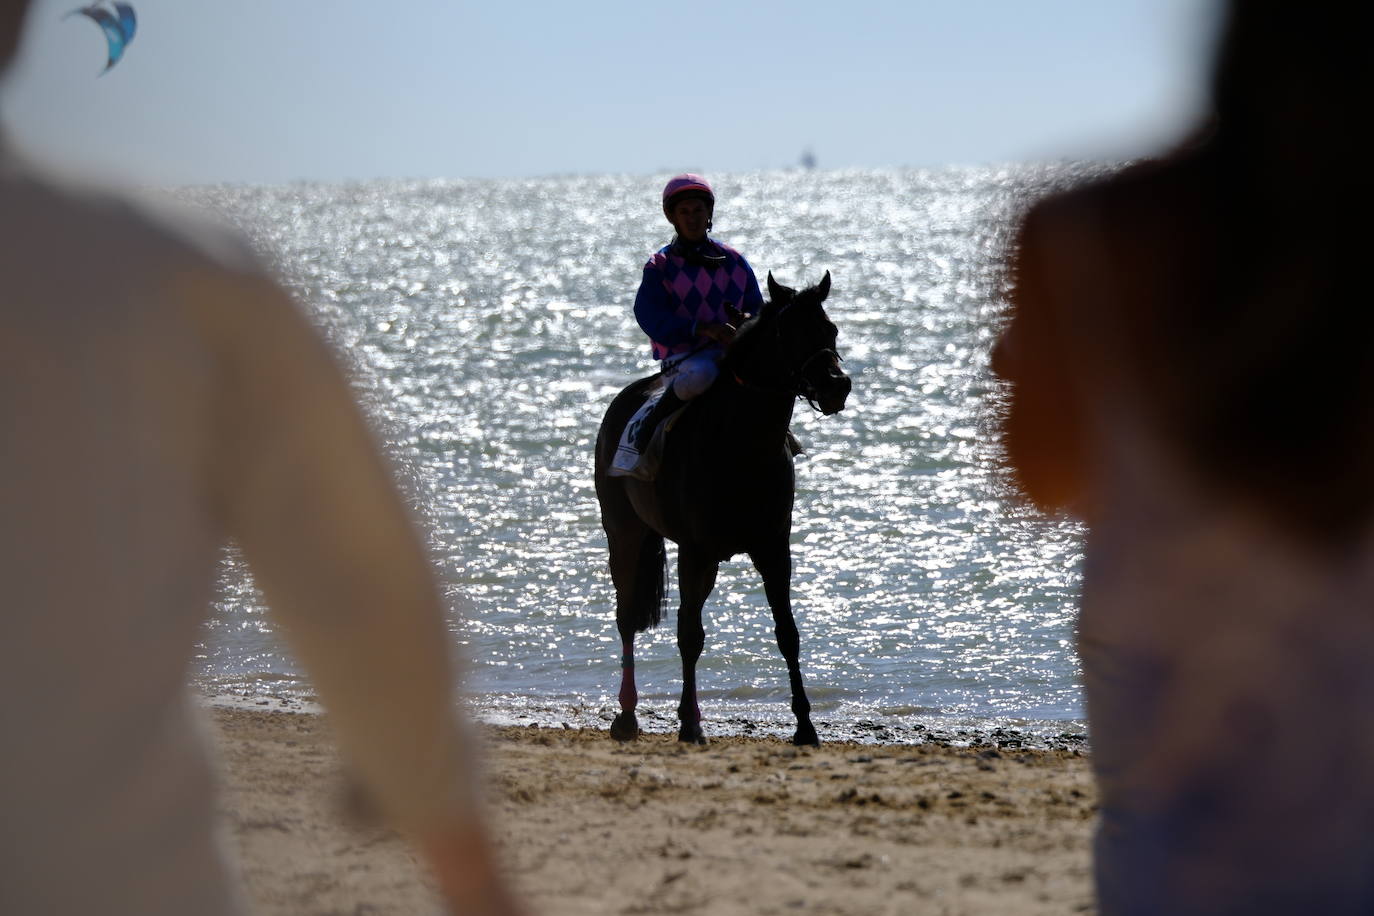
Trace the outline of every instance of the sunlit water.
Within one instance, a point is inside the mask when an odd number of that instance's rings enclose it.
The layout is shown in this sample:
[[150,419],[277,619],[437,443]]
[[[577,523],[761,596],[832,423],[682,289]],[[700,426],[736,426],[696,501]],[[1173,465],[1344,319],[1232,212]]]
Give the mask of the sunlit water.
[[[199,189],[181,194],[240,224],[287,277],[354,365],[358,390],[407,474],[454,598],[453,637],[468,658],[467,691],[491,720],[597,724],[614,710],[620,661],[605,548],[591,477],[592,449],[600,416],[620,387],[655,368],[630,310],[643,262],[671,231],[657,210],[658,176]],[[802,286],[832,272],[831,313],[854,390],[845,412],[824,419],[800,403],[793,427],[808,452],[799,460],[793,587],[811,696],[820,733],[900,739],[928,730],[1015,728],[1040,736],[1083,731],[1071,607],[1081,550],[1075,529],[1034,519],[1002,497],[988,427],[995,403],[986,363],[1002,309],[1002,261],[1014,214],[1031,198],[1074,174],[1063,167],[926,171],[784,172],[715,176],[721,202],[714,232],[784,283]],[[698,671],[707,733],[789,730],[787,681],[760,584],[745,557],[725,565],[707,610],[707,648]],[[194,675],[205,692],[302,698],[313,692],[283,647],[247,574],[230,558]],[[672,613],[665,626],[637,640],[638,679],[647,728],[670,729],[680,685]]]

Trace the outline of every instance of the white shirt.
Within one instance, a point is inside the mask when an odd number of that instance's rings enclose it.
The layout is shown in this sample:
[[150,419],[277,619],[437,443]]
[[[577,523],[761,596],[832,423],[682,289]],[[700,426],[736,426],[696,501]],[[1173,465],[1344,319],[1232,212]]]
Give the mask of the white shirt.
[[417,830],[467,812],[472,804],[460,730],[451,700],[447,641],[430,566],[385,465],[327,349],[287,296],[261,271],[236,236],[178,217],[154,216],[129,203],[40,181],[0,151],[0,589],[4,631],[0,647],[0,910],[5,913],[232,914],[240,909],[215,842],[207,755],[183,683],[224,542],[236,539],[331,715],[345,753],[398,827]]

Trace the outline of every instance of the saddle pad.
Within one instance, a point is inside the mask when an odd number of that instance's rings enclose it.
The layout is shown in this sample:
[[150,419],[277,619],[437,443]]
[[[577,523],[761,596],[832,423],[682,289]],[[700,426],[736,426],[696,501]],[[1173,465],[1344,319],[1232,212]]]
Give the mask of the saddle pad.
[[[652,391],[641,406],[633,415],[622,432],[615,455],[607,472],[609,476],[631,476],[640,460],[640,454],[634,445],[635,438],[644,420],[662,396],[665,389],[659,385]],[[648,447],[652,450],[652,444]]]

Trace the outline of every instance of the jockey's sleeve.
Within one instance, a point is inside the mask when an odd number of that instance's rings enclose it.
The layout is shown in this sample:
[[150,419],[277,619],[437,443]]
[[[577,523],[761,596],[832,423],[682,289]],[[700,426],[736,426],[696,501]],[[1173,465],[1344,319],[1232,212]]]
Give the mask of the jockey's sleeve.
[[691,342],[694,338],[694,318],[676,315],[675,304],[664,286],[659,272],[646,265],[633,309],[638,324],[651,339],[669,347]]
[[763,296],[753,269],[741,255],[740,260],[748,275],[748,279],[740,311],[750,314],[757,314],[763,305]]

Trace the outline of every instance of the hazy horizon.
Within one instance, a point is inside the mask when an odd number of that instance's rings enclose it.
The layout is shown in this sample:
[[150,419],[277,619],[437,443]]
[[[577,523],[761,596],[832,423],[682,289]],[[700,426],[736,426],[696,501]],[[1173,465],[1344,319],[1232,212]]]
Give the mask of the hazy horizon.
[[69,14],[72,0],[36,0],[23,50],[0,94],[0,113],[15,146],[50,164],[167,185],[550,177],[562,175],[748,172],[794,166],[808,149],[822,168],[930,168],[1075,159],[1118,160],[1145,155],[1176,139],[1199,111],[1216,6],[1208,0],[1051,0],[1031,6],[1010,0],[851,3],[841,17],[816,2],[732,4],[703,0],[689,15],[665,7],[615,2],[579,7],[541,3],[478,8],[421,0],[381,7],[358,0],[242,0],[232,5],[194,0],[136,0],[139,28],[122,61],[104,76],[105,40],[93,22]]

